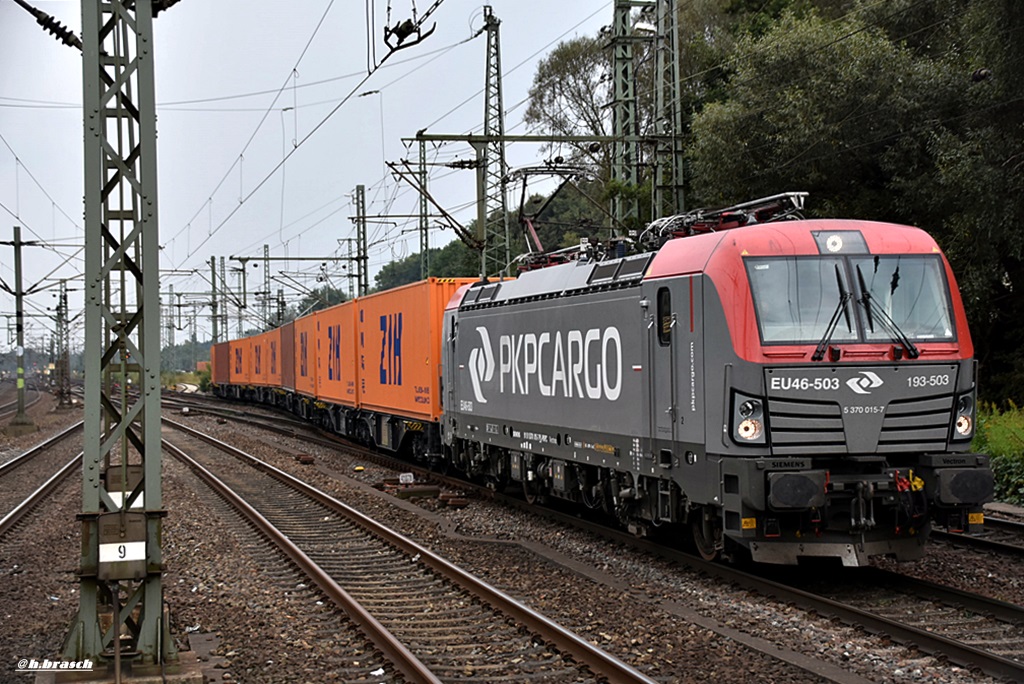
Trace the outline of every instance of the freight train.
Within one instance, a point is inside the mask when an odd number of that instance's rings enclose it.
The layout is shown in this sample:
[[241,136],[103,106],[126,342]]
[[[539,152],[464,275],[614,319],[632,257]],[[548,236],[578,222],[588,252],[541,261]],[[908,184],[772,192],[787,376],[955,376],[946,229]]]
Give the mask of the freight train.
[[932,524],[972,532],[983,526],[982,504],[992,499],[993,479],[987,456],[969,452],[976,424],[976,365],[966,317],[953,273],[933,238],[918,228],[869,221],[801,219],[803,193],[789,193],[713,212],[698,212],[656,220],[628,250],[583,246],[572,255],[561,252],[507,280],[434,279],[355,299],[262,334],[213,346],[212,384],[216,395],[278,405],[353,440],[490,483],[496,488],[519,487],[531,503],[553,498],[606,513],[639,535],[658,531],[690,538],[701,555],[789,565],[817,556],[859,567],[878,554],[908,560],[922,556]]

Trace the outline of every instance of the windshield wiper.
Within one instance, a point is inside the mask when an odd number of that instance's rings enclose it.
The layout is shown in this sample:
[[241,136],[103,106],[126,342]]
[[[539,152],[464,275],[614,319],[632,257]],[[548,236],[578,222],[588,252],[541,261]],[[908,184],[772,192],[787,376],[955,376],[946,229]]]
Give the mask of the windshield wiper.
[[[857,301],[863,306],[870,331],[874,333],[874,326],[873,313],[877,314],[882,326],[895,342],[899,343],[905,349],[907,357],[915,359],[920,356],[919,350],[895,322],[873,298],[867,288],[861,268],[857,265],[856,270],[862,295]],[[898,275],[893,281],[898,283]]]
[[840,299],[823,336],[812,355],[812,361],[819,361],[824,358],[825,352],[834,333],[838,323],[840,314],[844,314],[848,331],[852,331],[851,320],[849,310],[847,305],[852,296],[850,292],[845,289],[840,273],[838,263],[835,267],[836,279],[840,295]]

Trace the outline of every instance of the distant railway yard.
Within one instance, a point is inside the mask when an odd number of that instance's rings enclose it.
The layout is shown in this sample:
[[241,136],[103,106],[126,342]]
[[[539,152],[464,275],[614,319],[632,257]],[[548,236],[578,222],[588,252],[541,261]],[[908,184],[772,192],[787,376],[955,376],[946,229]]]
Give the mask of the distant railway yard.
[[[180,393],[165,394],[163,478],[168,511],[163,530],[165,593],[175,645],[199,658],[207,681],[282,682],[334,681],[729,682],[991,682],[1024,680],[1023,583],[1018,572],[1021,532],[1010,523],[989,529],[979,539],[998,538],[1005,548],[965,544],[963,535],[938,535],[919,562],[876,561],[871,568],[789,567],[779,575],[766,568],[709,563],[651,538],[642,540],[559,511],[533,505],[342,442],[268,409]],[[82,420],[79,408],[56,413],[53,398],[45,394],[31,410],[41,432],[3,442],[0,475],[0,575],[5,586],[3,610],[7,633],[0,662],[13,662],[27,653],[57,653],[78,601],[80,470],[71,467],[69,476],[27,511],[18,505],[78,453],[78,438],[60,438],[16,466],[14,458]],[[233,495],[208,484],[216,477]]]

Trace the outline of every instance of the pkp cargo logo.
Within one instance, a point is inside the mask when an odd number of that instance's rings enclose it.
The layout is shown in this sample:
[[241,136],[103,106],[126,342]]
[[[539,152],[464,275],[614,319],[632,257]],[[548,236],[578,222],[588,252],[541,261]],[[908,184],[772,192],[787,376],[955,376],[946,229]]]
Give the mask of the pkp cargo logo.
[[482,392],[481,382],[491,382],[495,369],[495,361],[488,332],[485,327],[479,326],[476,329],[481,338],[481,346],[473,348],[470,353],[469,366],[470,376],[476,401],[480,403],[488,403]]
[[863,395],[870,394],[872,390],[880,387],[883,383],[882,379],[876,374],[870,371],[860,371],[860,377],[849,378],[846,383],[848,387],[856,393]]

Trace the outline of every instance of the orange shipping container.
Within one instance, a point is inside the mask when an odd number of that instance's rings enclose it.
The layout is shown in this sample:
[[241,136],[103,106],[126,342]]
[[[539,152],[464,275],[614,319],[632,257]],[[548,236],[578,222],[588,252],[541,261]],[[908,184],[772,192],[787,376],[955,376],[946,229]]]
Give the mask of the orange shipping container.
[[219,385],[226,385],[230,384],[230,370],[231,362],[229,344],[227,341],[213,345],[211,348],[211,378],[213,383]]
[[239,340],[233,340],[229,342],[230,374],[230,384],[239,385],[247,385],[251,384],[251,338],[244,338]]
[[430,279],[356,300],[357,312],[359,392],[359,404],[366,409],[424,420],[438,421],[442,411],[440,391],[442,322],[445,305],[460,286],[475,281],[471,278],[449,279]]
[[252,337],[252,381],[253,385],[277,387],[281,387],[280,346],[281,334],[279,328]]
[[294,376],[295,391],[299,394],[315,398],[317,389],[316,377],[315,334],[315,315],[310,315],[294,320]]
[[290,322],[280,327],[281,343],[279,354],[281,361],[281,375],[282,379],[281,386],[288,391],[295,391],[295,365],[294,324]]
[[356,303],[350,301],[315,313],[316,324],[317,390],[317,397],[326,402],[352,407],[358,403],[357,361],[355,321]]

